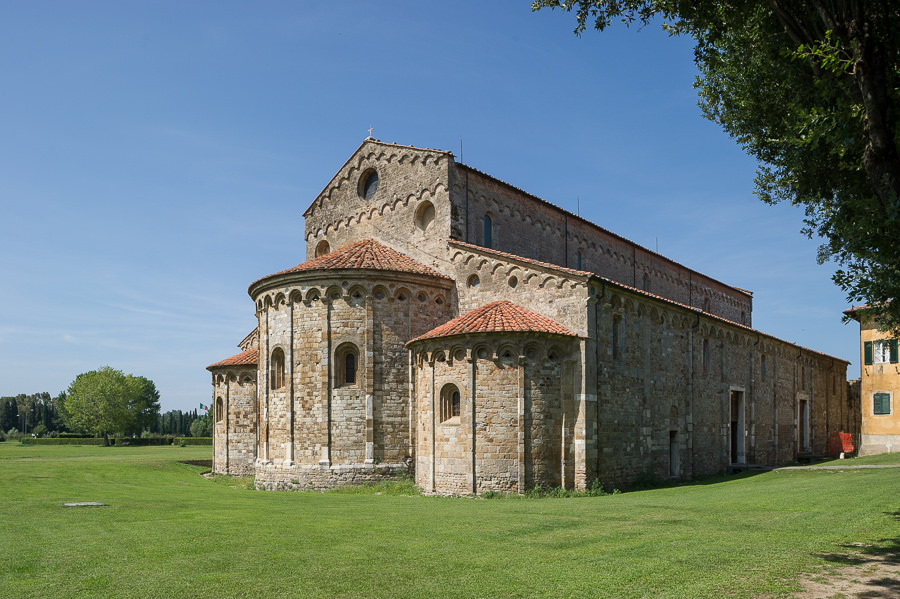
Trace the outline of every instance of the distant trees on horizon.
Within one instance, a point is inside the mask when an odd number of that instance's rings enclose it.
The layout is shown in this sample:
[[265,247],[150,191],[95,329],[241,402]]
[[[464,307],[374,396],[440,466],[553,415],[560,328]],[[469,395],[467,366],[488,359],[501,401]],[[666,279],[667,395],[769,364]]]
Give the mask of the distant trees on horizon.
[[[34,434],[38,436],[55,436],[61,433],[71,432],[64,423],[59,411],[60,400],[65,396],[64,391],[54,397],[47,392],[21,395],[0,397],[0,439],[9,434]],[[209,419],[196,409],[187,411],[173,410],[156,414],[154,419],[143,428],[140,434],[144,435],[175,436],[211,436],[211,428],[207,422],[205,427],[202,421]]]

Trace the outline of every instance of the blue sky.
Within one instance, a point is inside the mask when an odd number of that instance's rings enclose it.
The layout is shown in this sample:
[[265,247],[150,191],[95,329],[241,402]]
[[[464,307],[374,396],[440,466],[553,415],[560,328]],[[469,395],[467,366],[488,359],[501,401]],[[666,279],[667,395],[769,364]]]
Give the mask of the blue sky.
[[209,364],[238,352],[236,345],[255,325],[253,305],[246,292],[250,281],[304,261],[302,212],[368,134],[384,141],[452,151],[472,166],[574,212],[632,240],[724,282],[754,291],[754,328],[858,364],[857,328],[840,322],[847,301],[830,280],[834,265],[816,265],[817,242],[801,236],[802,209],[766,206],[752,195],[755,163],[696,107],[691,40],[669,37],[656,27],[573,34],[574,17],[552,11],[530,12],[530,0],[431,2],[49,2],[7,3],[0,11],[0,348],[0,395],[64,390],[77,374],[106,365],[150,378],[160,390],[162,409],[193,409],[211,401]]

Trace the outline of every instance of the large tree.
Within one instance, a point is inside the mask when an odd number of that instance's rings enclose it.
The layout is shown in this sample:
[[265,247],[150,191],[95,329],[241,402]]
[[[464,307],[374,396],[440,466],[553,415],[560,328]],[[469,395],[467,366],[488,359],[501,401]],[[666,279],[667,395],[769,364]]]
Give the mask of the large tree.
[[131,426],[124,432],[129,433],[140,433],[145,430],[149,430],[155,423],[160,410],[159,399],[159,393],[155,386],[154,382],[144,377],[128,375],[131,384],[135,386],[136,394],[132,398],[129,409],[134,415],[134,420]]
[[108,444],[108,434],[135,432],[154,419],[159,410],[158,395],[154,384],[146,378],[126,375],[121,371],[105,366],[95,371],[79,374],[69,387],[61,406],[67,425],[74,430],[104,436],[104,445]]
[[547,7],[576,12],[576,33],[580,34],[590,25],[601,31],[617,21],[644,26],[658,18],[669,32],[695,38],[695,61],[700,71],[696,83],[704,116],[716,122],[760,162],[756,180],[757,195],[768,204],[784,201],[805,207],[805,234],[821,238],[819,262],[831,259],[840,265],[833,279],[846,293],[850,303],[867,303],[885,328],[900,329],[900,283],[900,113],[900,12],[895,2],[820,0],[728,0],[713,2],[690,0],[536,0],[532,9]]

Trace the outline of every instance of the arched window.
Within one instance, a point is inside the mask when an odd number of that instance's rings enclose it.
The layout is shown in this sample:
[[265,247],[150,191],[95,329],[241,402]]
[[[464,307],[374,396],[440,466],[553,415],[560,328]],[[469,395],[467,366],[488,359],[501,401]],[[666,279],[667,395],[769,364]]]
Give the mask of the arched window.
[[415,224],[420,231],[424,232],[428,231],[435,219],[435,206],[429,201],[425,200],[417,209],[415,215]]
[[215,422],[221,422],[224,417],[224,406],[222,398],[218,397],[216,400],[215,409]]
[[330,246],[328,242],[322,239],[317,245],[315,251],[315,258],[321,257],[330,253]]
[[483,223],[483,246],[487,248],[492,248],[492,220],[489,215],[485,215]]
[[583,268],[583,254],[581,250],[578,250],[576,256],[576,270],[582,270]]
[[620,362],[624,361],[625,353],[625,339],[624,322],[621,315],[613,315],[612,332],[612,349],[613,359]]
[[760,368],[761,378],[762,382],[766,382],[767,378],[767,359],[765,354],[762,354],[761,357]]
[[270,385],[272,390],[284,388],[285,362],[285,357],[284,352],[281,348],[277,348],[272,352],[270,364]]
[[649,274],[645,272],[643,275],[642,282],[642,290],[648,292],[650,292],[650,279]]
[[441,392],[440,412],[440,421],[444,422],[454,418],[459,418],[461,411],[461,398],[460,393],[456,385],[449,384],[444,386]]
[[355,345],[351,343],[347,343],[339,346],[336,352],[335,359],[336,370],[335,375],[335,387],[352,386],[358,385],[359,352]]

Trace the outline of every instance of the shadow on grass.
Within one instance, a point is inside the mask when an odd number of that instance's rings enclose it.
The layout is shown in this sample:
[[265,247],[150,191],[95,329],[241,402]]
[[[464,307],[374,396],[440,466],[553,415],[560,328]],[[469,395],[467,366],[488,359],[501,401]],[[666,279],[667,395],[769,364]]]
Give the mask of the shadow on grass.
[[[838,567],[855,567],[860,569],[863,575],[865,567],[887,564],[892,566],[900,564],[900,538],[887,538],[878,540],[872,544],[854,543],[842,544],[838,546],[851,553],[839,553],[817,554],[817,556]],[[892,576],[883,576],[865,581],[868,590],[859,593],[854,596],[864,599],[900,598],[900,577]],[[900,520],[900,511],[885,512],[884,514]]]
[[750,478],[769,472],[769,470],[755,469],[749,469],[741,471],[727,474],[714,475],[687,480],[645,479],[639,479],[631,486],[623,490],[623,492],[630,492],[669,488],[700,486],[716,485],[728,482]]

